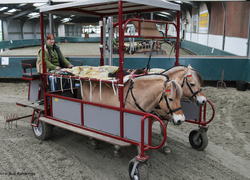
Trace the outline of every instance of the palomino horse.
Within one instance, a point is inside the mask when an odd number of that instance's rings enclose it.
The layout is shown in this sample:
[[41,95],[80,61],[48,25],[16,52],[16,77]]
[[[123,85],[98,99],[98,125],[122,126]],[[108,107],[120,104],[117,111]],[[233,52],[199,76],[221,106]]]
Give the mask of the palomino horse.
[[[196,100],[199,104],[203,104],[206,103],[207,100],[203,93],[201,91],[202,79],[198,72],[191,68],[193,67],[189,66],[187,67],[183,66],[176,66],[162,73],[168,76],[170,80],[175,80],[182,88],[184,98],[185,97]],[[162,149],[163,149],[163,152],[167,153],[171,152],[171,150],[168,146],[166,141],[165,143]],[[154,111],[156,115],[161,114],[163,110],[159,108],[154,108],[156,109],[152,111]],[[169,122],[167,121],[163,121],[167,124]],[[163,136],[163,131],[161,133]],[[168,120],[170,119],[166,119],[164,120]],[[180,124],[182,123],[178,123],[178,125]]]
[[[125,83],[124,90],[124,103],[126,109],[135,110],[151,113],[153,109],[157,107],[161,109],[159,113],[161,117],[167,117],[172,116],[174,122],[178,124],[184,121],[185,119],[183,112],[181,109],[180,100],[182,96],[182,91],[180,85],[173,80],[169,81],[165,75],[157,75],[146,75],[130,79]],[[119,99],[115,89],[113,88],[111,84],[103,83],[100,88],[100,82],[93,81],[90,83],[87,81],[82,81],[82,97],[84,100],[107,105],[119,107]]]
[[190,66],[176,66],[162,73],[168,76],[170,80],[173,80],[177,81],[178,84],[181,85],[183,92],[183,96],[191,99],[195,99],[199,104],[203,104],[206,103],[207,100],[203,93],[201,92],[202,80],[202,79],[199,73],[196,71],[189,65]]

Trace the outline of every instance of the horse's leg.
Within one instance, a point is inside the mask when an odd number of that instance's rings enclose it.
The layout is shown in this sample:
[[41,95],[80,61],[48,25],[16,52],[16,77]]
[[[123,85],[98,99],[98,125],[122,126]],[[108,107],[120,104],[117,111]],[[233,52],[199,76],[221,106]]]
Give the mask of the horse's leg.
[[[167,142],[167,139],[164,143],[164,145],[162,147],[162,152],[166,154],[168,154],[172,152],[172,151]],[[164,130],[162,126],[161,127],[161,133],[163,139],[164,134]],[[167,130],[167,128],[168,122],[166,121],[162,121],[165,123],[166,127]]]

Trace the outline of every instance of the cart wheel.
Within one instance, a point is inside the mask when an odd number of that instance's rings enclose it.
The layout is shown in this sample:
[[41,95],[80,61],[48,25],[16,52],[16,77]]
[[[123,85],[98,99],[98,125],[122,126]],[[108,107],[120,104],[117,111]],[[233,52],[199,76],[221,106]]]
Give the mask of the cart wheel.
[[[148,180],[148,166],[147,162],[140,162],[134,159],[132,159],[129,163],[129,176],[131,180]],[[134,172],[132,172],[133,170],[134,168]]]
[[189,135],[189,141],[192,147],[193,148],[199,151],[203,151],[207,146],[208,144],[208,140],[207,133],[204,131],[201,132],[200,130],[192,130]]
[[32,126],[32,129],[36,138],[40,140],[45,140],[51,137],[53,130],[53,126],[42,121],[39,121],[37,128],[36,126]]

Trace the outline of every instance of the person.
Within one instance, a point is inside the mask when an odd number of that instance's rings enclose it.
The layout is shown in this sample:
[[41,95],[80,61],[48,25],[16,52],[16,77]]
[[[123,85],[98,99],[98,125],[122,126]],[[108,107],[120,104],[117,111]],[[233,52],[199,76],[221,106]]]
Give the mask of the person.
[[[60,49],[56,44],[55,42],[55,38],[53,34],[48,34],[46,38],[45,51],[45,60],[46,66],[48,71],[54,70],[58,70],[62,68],[72,68],[73,66],[63,55]],[[42,53],[41,48],[38,53],[37,66],[37,71],[41,73],[42,71]]]

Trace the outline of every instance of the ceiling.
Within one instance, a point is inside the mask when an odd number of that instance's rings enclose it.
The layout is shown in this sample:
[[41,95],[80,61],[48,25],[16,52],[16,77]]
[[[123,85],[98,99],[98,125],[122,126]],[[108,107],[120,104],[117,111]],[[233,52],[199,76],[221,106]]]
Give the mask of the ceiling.
[[[48,0],[39,0],[35,1],[29,0],[18,0],[18,2],[24,2],[22,3],[18,3],[17,4],[15,0],[5,0],[4,3],[0,2],[0,19],[5,20],[17,20],[25,22],[30,21],[39,21],[39,7],[43,6],[49,3],[54,4],[52,5],[68,2],[70,2],[70,0],[53,0],[53,2],[48,2]],[[99,20],[95,17],[88,16],[88,17],[84,16],[84,17],[79,14],[77,14],[73,15],[60,13],[60,15],[54,15],[53,17],[55,24],[56,22],[65,23],[83,23],[81,22],[88,23],[96,22]],[[169,12],[166,14],[160,12],[158,13],[154,13],[154,19],[163,20],[173,20],[175,16],[175,13],[171,11],[167,11]],[[184,9],[190,8],[195,5],[195,4],[188,2],[181,2],[183,3],[173,1],[173,2],[181,4],[181,8]],[[150,15],[147,13],[141,15],[145,18],[150,18]],[[81,1],[79,0],[74,0],[77,1]],[[64,19],[67,18],[69,19]]]

